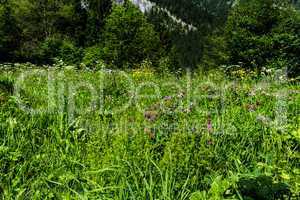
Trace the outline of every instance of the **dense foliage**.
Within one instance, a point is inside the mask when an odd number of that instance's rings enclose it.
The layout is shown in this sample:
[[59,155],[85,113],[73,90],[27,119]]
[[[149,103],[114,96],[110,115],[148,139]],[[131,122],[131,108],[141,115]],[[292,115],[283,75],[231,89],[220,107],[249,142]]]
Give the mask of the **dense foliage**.
[[131,4],[127,4],[124,6],[115,6],[111,14],[107,19],[106,24],[104,28],[103,39],[104,47],[103,51],[105,61],[109,64],[110,62],[114,66],[120,68],[129,64],[135,65],[139,64],[144,60],[148,59],[154,61],[158,59],[158,55],[160,50],[159,39],[158,34],[154,30],[153,26],[147,22],[145,16],[136,7]]
[[[226,25],[226,40],[228,44],[230,62],[233,64],[240,64],[248,68],[255,68],[272,67],[277,66],[278,68],[287,67],[289,74],[299,75],[300,63],[300,13],[284,1],[266,0],[253,0],[240,3],[233,8]],[[282,66],[277,62],[284,61],[286,66]]]
[[183,0],[150,0],[161,7],[166,8],[177,17],[181,19],[185,22],[191,24],[195,26],[202,32],[209,32],[211,29],[216,28],[221,24],[225,22],[227,14],[230,9],[232,5],[235,1],[233,0],[187,0],[189,1]]
[[180,0],[174,1],[165,0],[161,1],[151,0],[155,5],[145,15],[128,0],[123,1],[101,0],[87,0],[83,1],[71,0],[2,0],[0,6],[0,62],[28,62],[48,64],[53,63],[60,59],[67,63],[96,69],[100,62],[111,68],[135,68],[146,60],[158,69],[167,68],[175,71],[185,68],[204,68],[216,67],[224,64],[231,65],[240,65],[245,68],[251,69],[268,68],[281,68],[287,66],[289,74],[295,76],[299,75],[299,22],[298,1],[256,0],[247,1],[209,0],[184,1]]
[[11,6],[8,1],[4,1],[3,4],[1,1],[0,8],[0,61],[10,61],[14,60],[15,52],[19,47],[20,45],[20,34],[21,30],[18,28],[15,17],[13,15]]

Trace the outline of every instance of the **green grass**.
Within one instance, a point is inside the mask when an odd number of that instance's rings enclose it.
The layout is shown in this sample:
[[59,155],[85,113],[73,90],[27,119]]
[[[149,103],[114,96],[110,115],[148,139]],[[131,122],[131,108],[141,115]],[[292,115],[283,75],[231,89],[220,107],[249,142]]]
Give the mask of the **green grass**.
[[[267,78],[260,80],[246,79],[242,80],[226,78],[221,72],[215,71],[206,74],[196,73],[190,76],[160,75],[151,72],[139,71],[125,73],[104,71],[78,71],[58,69],[19,69],[0,71],[0,198],[5,199],[191,199],[224,199],[224,193],[233,193],[232,199],[245,199],[239,187],[239,180],[265,176],[272,177],[273,184],[280,183],[288,185],[294,196],[299,194],[300,161],[299,148],[300,137],[299,96],[299,85]],[[14,85],[14,93],[9,89]]]

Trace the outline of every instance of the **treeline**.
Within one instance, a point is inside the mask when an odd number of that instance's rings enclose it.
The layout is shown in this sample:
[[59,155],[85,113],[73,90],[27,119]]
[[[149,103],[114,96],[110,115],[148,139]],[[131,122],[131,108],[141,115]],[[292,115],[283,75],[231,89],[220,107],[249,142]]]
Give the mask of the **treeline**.
[[[121,1],[99,0],[0,0],[0,62],[31,62],[41,64],[50,64],[59,59],[66,63],[93,68],[98,68],[104,64],[112,68],[134,68],[139,67],[141,63],[146,62],[159,69],[177,70],[181,68],[210,67],[216,67],[220,65],[237,65],[250,69],[258,69],[264,67],[288,67],[290,75],[299,73],[300,57],[300,15],[297,9],[299,2],[295,0],[202,0],[152,0],[155,5],[149,12],[143,13],[128,0]],[[167,14],[166,10],[188,25],[183,26]]]
[[157,60],[160,52],[160,43],[158,34],[154,30],[153,26],[148,22],[143,14],[139,9],[129,2],[124,3],[124,5],[118,5],[110,0],[86,0],[88,1],[69,0],[2,0],[0,10],[0,60],[3,62],[23,62],[27,61],[35,63],[49,63],[54,62],[54,58],[61,59],[70,64],[77,64],[83,61],[90,67],[95,67],[94,65],[101,61],[105,61],[109,65],[117,67],[122,67],[126,65],[135,65],[146,59]]

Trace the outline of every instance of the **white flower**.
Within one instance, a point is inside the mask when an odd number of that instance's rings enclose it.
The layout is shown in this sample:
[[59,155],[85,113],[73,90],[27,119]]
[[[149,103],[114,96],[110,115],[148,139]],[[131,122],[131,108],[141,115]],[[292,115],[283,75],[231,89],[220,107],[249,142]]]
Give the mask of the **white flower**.
[[272,71],[272,69],[267,69],[266,71],[267,73],[271,73]]

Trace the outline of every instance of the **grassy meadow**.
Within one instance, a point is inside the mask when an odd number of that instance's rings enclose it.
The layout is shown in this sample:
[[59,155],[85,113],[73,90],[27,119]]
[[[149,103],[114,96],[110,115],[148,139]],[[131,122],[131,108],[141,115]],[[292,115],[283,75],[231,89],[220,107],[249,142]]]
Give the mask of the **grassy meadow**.
[[235,72],[240,76],[228,76],[219,70],[207,72],[184,72],[179,75],[157,73],[147,68],[138,70],[123,71],[97,70],[75,70],[71,67],[59,68],[42,68],[24,64],[12,66],[2,64],[0,72],[0,199],[139,199],[159,200],[188,199],[195,200],[210,199],[297,199],[300,191],[300,149],[299,84],[288,80],[278,74],[264,75],[254,79],[244,71]]

